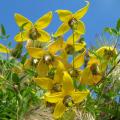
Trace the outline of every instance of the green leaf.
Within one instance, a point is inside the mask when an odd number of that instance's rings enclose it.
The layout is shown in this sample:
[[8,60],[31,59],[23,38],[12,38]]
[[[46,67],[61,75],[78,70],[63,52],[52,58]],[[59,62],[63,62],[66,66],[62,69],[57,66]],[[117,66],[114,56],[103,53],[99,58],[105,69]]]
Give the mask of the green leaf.
[[104,27],[104,32],[106,32],[110,34],[111,35],[115,35],[116,37],[117,33],[117,32],[114,28],[106,27],[105,29]]
[[26,53],[22,58],[21,63],[24,64],[28,56],[28,53]]
[[116,28],[119,32],[120,28],[120,17],[117,22]]
[[3,24],[1,24],[0,29],[2,35],[5,36],[6,34],[6,32]]
[[15,83],[19,83],[20,79],[18,75],[15,73],[12,74],[12,79]]

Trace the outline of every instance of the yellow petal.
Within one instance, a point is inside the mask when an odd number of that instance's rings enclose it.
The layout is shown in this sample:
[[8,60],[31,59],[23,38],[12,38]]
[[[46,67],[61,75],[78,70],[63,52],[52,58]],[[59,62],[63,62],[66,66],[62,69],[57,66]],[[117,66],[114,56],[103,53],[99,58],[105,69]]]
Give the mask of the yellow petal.
[[58,64],[55,75],[54,76],[54,82],[57,83],[61,83],[63,80],[63,71],[65,70],[64,66],[62,62],[58,61]]
[[[74,62],[74,67],[77,68],[81,67],[84,63],[84,58],[86,51],[83,52],[83,53],[75,57]],[[73,60],[72,63],[73,65]]]
[[74,15],[75,18],[79,20],[80,19],[85,15],[88,10],[90,4],[87,0],[86,3],[87,1],[87,5],[81,9],[77,11]]
[[51,103],[55,103],[59,102],[59,100],[63,97],[62,92],[58,92],[56,93],[46,93],[45,95],[45,99],[46,101]]
[[85,33],[85,26],[83,22],[82,21],[78,21],[75,31],[76,32],[82,35],[83,34]]
[[65,112],[66,108],[64,105],[62,100],[61,100],[56,104],[53,115],[55,119],[57,119],[61,117],[62,117],[63,113]]
[[30,56],[34,58],[40,58],[45,54],[45,50],[44,50],[41,48],[28,47],[27,50]]
[[[66,41],[66,43],[71,44],[73,44],[73,35],[74,34],[70,35]],[[79,33],[75,32],[74,35],[74,42],[75,42],[79,39],[81,35]]]
[[39,78],[35,78],[33,79],[37,85],[38,85],[42,88],[45,89],[49,90],[47,89],[51,89],[52,83],[52,79],[45,77],[41,77]]
[[0,52],[3,53],[9,53],[10,51],[7,47],[1,44],[0,45]]
[[50,67],[46,64],[41,60],[40,60],[37,67],[37,70],[39,77],[44,77],[48,75],[49,68]]
[[[15,20],[17,24],[19,27],[22,27],[24,25],[24,27],[23,27],[25,30],[28,30],[31,29],[31,28],[33,24],[32,23],[32,22],[20,14],[17,13],[14,16],[15,17]],[[24,24],[25,24],[25,25]]]
[[87,96],[89,94],[89,90],[85,90],[87,91],[83,91],[73,92],[72,96],[74,103],[79,103],[83,101]]
[[67,72],[64,72],[63,81],[63,91],[64,93],[69,95],[70,93],[74,91],[74,87],[72,78],[70,76]]
[[14,38],[16,42],[23,42],[27,40],[30,40],[28,33],[28,31],[23,31],[25,32],[21,32],[17,34]]
[[[91,72],[89,68],[85,68],[82,73],[81,78],[80,84],[85,85],[93,85],[93,77]],[[88,76],[89,76],[89,77],[88,78]]]
[[92,85],[96,85],[102,78],[102,75],[94,75],[92,81],[93,79],[93,81]]
[[44,29],[45,28],[49,25],[52,19],[52,12],[51,11],[45,14],[34,23],[36,24],[34,24],[36,28]]
[[60,50],[62,49],[63,43],[64,41],[62,37],[59,37],[58,39],[51,44],[50,45],[49,44],[48,51],[50,51],[50,53],[54,54]]
[[68,10],[58,10],[56,11],[59,16],[59,19],[64,22],[65,21],[71,20],[70,19],[72,16],[72,12]]
[[64,34],[68,31],[69,31],[70,28],[68,24],[67,23],[63,23],[57,30],[55,34],[54,35],[55,37],[60,36]]
[[43,30],[40,30],[39,28],[38,32],[40,33],[40,37],[38,39],[39,41],[44,42],[48,42],[51,38],[48,32],[47,32]]
[[83,43],[76,43],[74,47],[75,47],[75,50],[76,52],[82,50],[84,47],[85,49],[86,43],[85,42]]

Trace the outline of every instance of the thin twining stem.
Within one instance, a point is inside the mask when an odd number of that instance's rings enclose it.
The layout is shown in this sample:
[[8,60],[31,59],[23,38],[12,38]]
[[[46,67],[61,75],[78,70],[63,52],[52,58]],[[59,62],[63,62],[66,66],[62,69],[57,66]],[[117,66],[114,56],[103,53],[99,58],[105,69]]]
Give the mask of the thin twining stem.
[[73,49],[74,47],[73,55],[73,71],[75,67],[75,65],[74,67],[75,61],[75,45],[74,34],[74,30],[72,30],[73,38]]

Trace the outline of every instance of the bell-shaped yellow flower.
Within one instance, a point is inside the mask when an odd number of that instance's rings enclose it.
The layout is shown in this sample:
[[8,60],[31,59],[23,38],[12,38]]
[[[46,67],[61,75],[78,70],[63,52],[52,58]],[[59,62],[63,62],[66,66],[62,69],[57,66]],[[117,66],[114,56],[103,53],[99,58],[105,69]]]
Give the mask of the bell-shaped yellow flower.
[[64,72],[63,79],[62,90],[61,92],[51,93],[46,93],[45,96],[45,100],[51,103],[56,103],[56,104],[53,115],[56,119],[62,116],[66,109],[73,106],[74,104],[82,102],[87,96],[89,93],[89,91],[88,90],[84,91],[75,91],[74,84],[73,86],[73,81],[69,74],[66,72]]
[[52,68],[49,73],[48,76],[49,77],[42,77],[34,78],[34,80],[36,83],[37,84],[42,88],[45,89],[49,90],[51,93],[54,92],[60,92],[62,87],[61,88],[63,79],[62,77],[63,77],[64,66],[59,60],[58,65],[56,69]]
[[101,67],[102,67],[99,60],[95,58],[94,59],[90,59],[90,61],[88,63],[86,68],[82,71],[81,75],[80,84],[89,85],[96,85],[102,78],[102,74],[103,76],[102,72],[103,72]]
[[58,29],[54,35],[56,36],[60,36],[64,34],[68,31],[70,30],[70,28],[76,32],[78,32],[80,34],[84,34],[85,32],[85,28],[84,24],[80,19],[85,15],[88,10],[89,6],[89,2],[87,0],[87,5],[73,14],[71,11],[67,10],[59,10],[55,11],[58,13],[60,19],[63,23],[62,24]]
[[91,55],[90,53],[90,59],[94,59],[94,58],[99,60],[102,67],[101,66],[103,72],[104,71],[105,71],[107,67],[111,60],[112,62],[114,59],[114,64],[116,64],[116,60],[115,57],[116,59],[118,52],[117,54],[117,49],[113,46],[103,46],[101,47],[97,50],[95,51],[95,55],[93,54]]
[[23,31],[22,31],[16,35],[14,39],[18,42],[22,42],[28,40],[38,40],[42,42],[48,42],[50,40],[50,36],[47,32],[42,29],[46,28],[50,23],[52,18],[52,13],[51,11],[47,13],[37,20],[34,24],[29,20],[23,16],[17,13],[15,15],[15,20],[17,24],[20,28],[23,27]]
[[2,44],[0,44],[0,53],[10,53],[10,51],[7,47]]

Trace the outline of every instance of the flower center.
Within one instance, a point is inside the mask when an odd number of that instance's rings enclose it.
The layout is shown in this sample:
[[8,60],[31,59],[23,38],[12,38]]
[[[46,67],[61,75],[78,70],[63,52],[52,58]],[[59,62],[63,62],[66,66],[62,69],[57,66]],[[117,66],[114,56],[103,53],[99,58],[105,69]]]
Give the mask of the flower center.
[[52,67],[48,72],[48,76],[49,78],[54,79],[54,76],[56,72],[56,68]]
[[36,40],[41,36],[39,32],[38,32],[36,28],[32,28],[29,32],[29,36],[32,40]]
[[36,59],[32,58],[31,63],[31,65],[36,67],[38,65],[39,61],[39,59]]
[[69,24],[70,28],[75,30],[77,27],[78,23],[77,19],[73,18],[68,21],[68,26]]
[[43,59],[44,63],[48,64],[48,65],[52,64],[53,60],[54,62],[54,58],[51,54],[47,54],[43,56]]
[[63,104],[67,107],[72,107],[74,103],[74,102],[72,98],[70,95],[66,95],[63,100]]
[[98,65],[95,63],[93,63],[90,67],[90,69],[93,75],[97,75],[98,73]]
[[80,75],[79,74],[78,70],[74,69],[71,69],[70,68],[69,73],[71,76],[71,77],[76,78]]
[[69,54],[73,54],[75,50],[74,51],[74,46],[69,44],[67,44],[65,48],[66,53]]
[[108,59],[112,58],[115,54],[115,51],[113,50],[109,50],[105,49],[104,52],[104,56]]
[[60,92],[62,89],[62,85],[58,83],[55,83],[53,86],[52,90],[55,92]]

